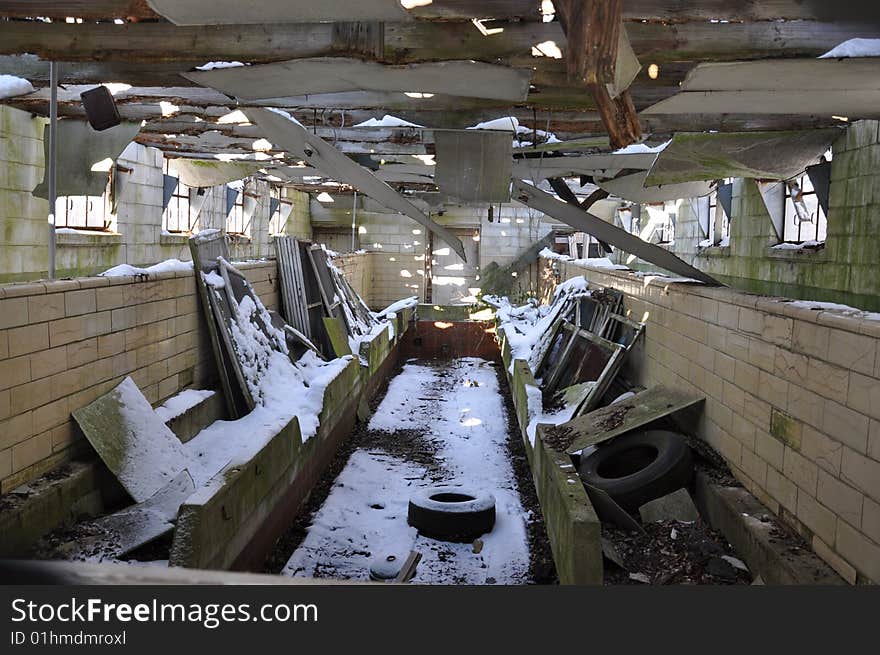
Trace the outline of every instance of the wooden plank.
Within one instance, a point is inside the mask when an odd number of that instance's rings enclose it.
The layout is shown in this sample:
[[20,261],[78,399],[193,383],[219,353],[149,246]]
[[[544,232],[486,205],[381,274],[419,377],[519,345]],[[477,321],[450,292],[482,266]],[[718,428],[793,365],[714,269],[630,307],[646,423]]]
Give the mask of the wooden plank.
[[[821,19],[828,20],[858,17],[858,10],[866,10],[861,2],[848,7],[846,3],[805,2],[800,0],[704,0],[696,3],[691,0],[626,0],[623,9],[624,18],[630,20],[662,20],[668,22],[723,20],[760,21]],[[145,0],[69,0],[62,2],[55,0],[1,0],[0,5],[0,16],[23,18],[41,16],[57,19],[73,16],[91,20],[99,20],[119,17],[137,20],[154,20],[160,17],[149,8]],[[414,17],[444,20],[478,18],[539,20],[539,3],[534,0],[434,0],[431,4],[413,9]]]
[[[308,57],[363,53],[367,47],[334,30],[331,24],[301,25],[259,25],[202,27],[179,27],[164,23],[86,23],[0,22],[0,54],[30,53],[48,60],[144,63],[176,63],[178,71],[212,60],[238,60],[254,63]],[[763,57],[818,56],[845,40],[857,37],[876,38],[877,28],[861,22],[822,22],[803,20],[777,23],[699,23],[669,24],[633,22],[624,24],[634,52],[643,63],[670,64],[683,61],[716,61],[753,59]],[[538,68],[536,79],[541,80],[540,73],[545,67],[562,70],[564,61],[530,55],[533,45],[551,40],[564,50],[567,41],[560,23],[504,23],[504,32],[486,39],[468,22],[429,23],[414,21],[407,23],[391,23],[383,25],[383,54],[377,60],[387,63],[413,63],[457,58]],[[661,80],[668,70],[661,66]]]
[[570,453],[576,453],[591,445],[597,444],[699,404],[705,400],[704,396],[668,388],[661,384],[639,393],[624,401],[587,413],[557,427],[556,436],[553,441],[554,448]]
[[197,278],[196,283],[205,320],[207,324],[212,350],[226,405],[230,418],[237,419],[246,413],[241,394],[237,394],[232,381],[234,376],[233,365],[220,338],[221,331],[225,332],[225,328],[218,324],[211,300],[211,291],[202,277],[202,273],[216,268],[217,256],[229,257],[225,234],[220,232],[206,236],[196,235],[189,240],[189,245]]

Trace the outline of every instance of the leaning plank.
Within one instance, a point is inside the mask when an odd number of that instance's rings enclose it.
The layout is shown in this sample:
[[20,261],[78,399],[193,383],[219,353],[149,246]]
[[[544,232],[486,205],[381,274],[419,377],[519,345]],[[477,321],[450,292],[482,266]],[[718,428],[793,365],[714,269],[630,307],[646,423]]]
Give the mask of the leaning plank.
[[334,177],[339,181],[347,183],[369,196],[384,206],[405,215],[419,223],[442,239],[466,262],[467,258],[461,241],[446,228],[432,220],[414,205],[368,171],[322,139],[312,134],[287,113],[259,108],[246,108],[244,113],[262,129],[266,137],[270,142],[303,159],[310,165]]
[[134,500],[138,502],[146,501],[179,475],[186,468],[187,458],[179,440],[158,416],[130,377],[126,377],[117,387],[88,405],[73,412],[74,418],[90,443],[107,466]]
[[559,426],[554,430],[561,438],[563,433],[574,438],[567,445],[554,443],[554,447],[560,444],[567,453],[578,452],[589,446],[602,442],[630,431],[703,402],[704,396],[668,388],[662,385],[658,385],[635,395],[628,399],[605,407],[576,418]]
[[184,77],[200,85],[213,88],[242,100],[257,100],[287,96],[360,91],[399,92],[418,92],[519,102],[524,101],[528,94],[532,71],[468,60],[396,65],[390,65],[342,57],[318,57],[263,64],[181,73]]
[[178,509],[195,490],[194,482],[188,471],[184,470],[165,486],[144,502],[133,505],[113,514],[99,518],[81,525],[79,532],[88,533],[89,537],[78,537],[76,542],[59,546],[58,550],[70,559],[102,560],[119,558],[173,530]]
[[590,213],[560,201],[536,187],[518,180],[513,180],[514,199],[530,207],[550,216],[638,257],[676,274],[712,285],[722,286],[717,280],[688,264],[670,252],[658,246],[644,241],[640,238]]
[[211,343],[215,361],[225,402],[230,418],[236,419],[247,413],[241,393],[233,385],[234,377],[233,364],[221,341],[222,325],[218,325],[211,301],[211,290],[205,282],[205,275],[211,271],[216,271],[218,256],[228,259],[229,255],[225,235],[221,230],[213,232],[205,230],[190,238],[189,244],[196,274],[196,284]]

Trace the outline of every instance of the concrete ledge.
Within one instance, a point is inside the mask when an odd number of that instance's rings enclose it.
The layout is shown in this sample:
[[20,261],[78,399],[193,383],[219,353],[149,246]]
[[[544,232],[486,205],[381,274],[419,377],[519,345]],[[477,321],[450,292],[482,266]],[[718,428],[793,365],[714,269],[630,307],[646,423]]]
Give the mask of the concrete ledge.
[[694,484],[694,498],[702,516],[716,529],[720,531],[745,561],[753,574],[761,576],[766,584],[779,585],[846,585],[846,581],[812,551],[805,548],[794,548],[779,536],[777,520],[770,511],[745,489],[740,487],[726,487],[713,483],[704,473],[696,473]]
[[601,524],[568,455],[556,452],[543,442],[543,427],[538,425],[532,461],[532,471],[560,583],[575,585],[601,585],[604,579],[601,543]]
[[171,566],[214,569],[245,568],[258,565],[307,497],[313,485],[335,453],[338,445],[353,425],[363,382],[358,361],[353,360],[327,387],[318,433],[303,444],[296,417],[245,464],[227,467],[211,482],[218,487],[209,493],[198,493],[180,508],[169,562]]
[[527,428],[530,421],[527,386],[538,387],[526,360],[512,360],[512,354],[502,329],[497,334],[501,341],[502,358],[510,387],[518,424],[531,468],[538,498],[542,511],[560,584],[581,584],[602,585],[604,578],[601,545],[601,523],[568,455],[549,448],[543,441],[543,429],[541,425],[537,427],[534,447],[528,437]]
[[28,495],[19,499],[14,493],[3,497],[0,502],[7,503],[0,512],[0,558],[24,556],[39,539],[49,532],[65,524],[71,523],[84,516],[96,516],[122,501],[126,494],[100,460],[70,462],[63,467],[64,475],[44,477],[30,483]]
[[222,394],[218,391],[194,405],[181,414],[166,421],[166,425],[172,430],[182,443],[186,443],[206,427],[215,421],[226,418],[226,410]]
[[525,449],[530,463],[532,462],[534,449],[528,435],[527,430],[530,420],[528,402],[529,392],[528,387],[532,387],[540,393],[538,386],[526,361],[517,359],[513,363],[513,372],[510,376],[510,385],[513,402]]

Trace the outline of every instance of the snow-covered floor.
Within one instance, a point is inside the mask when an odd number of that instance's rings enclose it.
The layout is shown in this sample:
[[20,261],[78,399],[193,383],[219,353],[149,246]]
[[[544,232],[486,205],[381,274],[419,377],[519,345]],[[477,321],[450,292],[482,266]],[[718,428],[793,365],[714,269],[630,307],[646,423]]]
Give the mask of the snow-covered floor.
[[[520,584],[528,581],[529,553],[526,525],[529,517],[522,506],[507,451],[508,422],[494,364],[474,357],[437,364],[408,363],[389,386],[388,391],[369,424],[368,429],[389,435],[397,431],[413,431],[436,447],[435,465],[418,464],[401,458],[399,444],[392,454],[376,448],[355,450],[337,478],[328,497],[315,516],[304,541],[292,555],[283,570],[284,575],[368,579],[371,561],[394,553],[402,561],[411,549],[423,554],[413,584]],[[417,489],[439,483],[489,491],[496,497],[496,523],[492,532],[482,537],[483,549],[477,554],[473,545],[442,542],[423,537],[407,524],[408,499]]]

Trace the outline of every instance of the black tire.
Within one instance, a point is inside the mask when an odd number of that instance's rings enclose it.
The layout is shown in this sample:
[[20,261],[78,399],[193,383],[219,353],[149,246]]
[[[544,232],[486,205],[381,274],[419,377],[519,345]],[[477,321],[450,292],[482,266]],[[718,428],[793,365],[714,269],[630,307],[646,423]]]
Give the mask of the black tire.
[[625,510],[632,512],[645,503],[687,486],[692,476],[693,464],[690,448],[680,434],[663,430],[654,430],[633,433],[616,438],[581,460],[578,471],[583,482],[603,490]]
[[467,542],[492,530],[495,522],[495,497],[488,493],[480,493],[461,487],[431,487],[415,493],[409,501],[408,514],[408,523],[419,531],[422,535],[445,541]]

